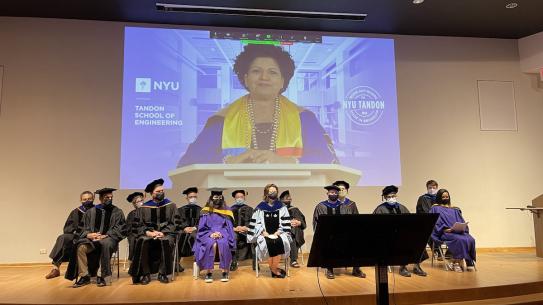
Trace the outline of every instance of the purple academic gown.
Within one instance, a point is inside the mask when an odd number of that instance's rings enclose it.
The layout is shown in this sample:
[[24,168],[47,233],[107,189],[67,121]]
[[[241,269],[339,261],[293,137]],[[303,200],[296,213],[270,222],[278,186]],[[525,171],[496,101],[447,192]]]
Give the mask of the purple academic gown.
[[435,205],[430,209],[429,213],[437,213],[439,216],[431,236],[433,240],[446,244],[454,259],[463,259],[475,261],[476,259],[475,240],[469,233],[469,228],[467,227],[465,232],[461,233],[452,232],[447,234],[444,230],[452,227],[457,222],[464,223],[465,221],[462,216],[460,210],[456,208]]
[[[232,251],[234,251],[236,247],[232,219],[228,216],[216,213],[202,212],[198,226],[196,241],[193,247],[194,255],[196,261],[200,269],[213,269],[214,265],[215,255],[213,251],[213,246],[216,242],[219,253],[220,263],[219,267],[222,269],[228,269],[232,260]],[[220,232],[223,237],[216,240],[210,237],[210,235],[215,232]],[[226,209],[231,210],[227,206]]]

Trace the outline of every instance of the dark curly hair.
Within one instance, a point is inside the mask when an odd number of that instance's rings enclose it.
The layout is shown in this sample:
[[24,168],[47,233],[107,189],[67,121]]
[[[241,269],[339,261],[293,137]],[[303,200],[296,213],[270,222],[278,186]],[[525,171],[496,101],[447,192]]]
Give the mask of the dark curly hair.
[[240,54],[236,57],[233,69],[242,85],[247,89],[244,82],[244,78],[248,71],[250,66],[255,59],[259,57],[266,57],[273,58],[278,64],[281,74],[285,81],[284,85],[280,92],[281,93],[285,91],[294,73],[295,67],[294,62],[289,53],[285,51],[280,47],[272,45],[256,44],[248,44]]

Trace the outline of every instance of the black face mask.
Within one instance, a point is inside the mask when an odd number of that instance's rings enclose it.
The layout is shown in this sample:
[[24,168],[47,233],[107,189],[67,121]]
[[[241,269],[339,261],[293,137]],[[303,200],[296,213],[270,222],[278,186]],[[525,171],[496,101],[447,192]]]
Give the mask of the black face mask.
[[328,195],[328,197],[329,201],[334,202],[338,200],[338,195]]
[[269,199],[273,200],[277,199],[277,193],[275,192],[271,192],[273,193],[269,193],[268,196]]
[[291,204],[291,201],[283,201],[284,204],[288,206],[292,205]]
[[165,196],[165,194],[163,193],[158,193],[155,198],[156,200],[160,201],[164,200]]
[[450,203],[450,199],[443,199],[441,200],[442,204],[444,204],[449,205]]
[[105,205],[107,206],[112,204],[112,199],[109,199],[107,200],[102,204]]
[[212,202],[214,207],[218,207],[222,206],[222,200],[220,199],[213,199]]
[[88,200],[88,201],[83,202],[82,205],[85,209],[89,209],[93,207],[94,206],[93,201]]

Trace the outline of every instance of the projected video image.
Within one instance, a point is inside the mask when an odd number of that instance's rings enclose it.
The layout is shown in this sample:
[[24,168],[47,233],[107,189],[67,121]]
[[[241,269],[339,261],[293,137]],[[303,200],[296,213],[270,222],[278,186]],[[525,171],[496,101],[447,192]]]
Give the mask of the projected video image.
[[126,27],[125,34],[120,188],[138,189],[157,177],[167,178],[169,170],[194,164],[288,163],[297,164],[338,164],[361,171],[363,176],[358,185],[401,184],[401,176],[397,113],[394,43],[393,39],[328,36],[324,33],[306,33],[268,32],[261,30],[196,30]]

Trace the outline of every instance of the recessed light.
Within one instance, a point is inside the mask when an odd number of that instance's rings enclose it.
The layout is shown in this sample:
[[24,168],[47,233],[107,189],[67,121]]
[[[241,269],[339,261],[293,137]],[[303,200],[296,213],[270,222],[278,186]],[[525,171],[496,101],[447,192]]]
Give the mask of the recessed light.
[[424,0],[413,0],[413,4],[420,4],[424,2]]
[[505,8],[506,7],[508,9],[512,9],[518,7],[518,3],[514,2],[513,2],[506,4]]

